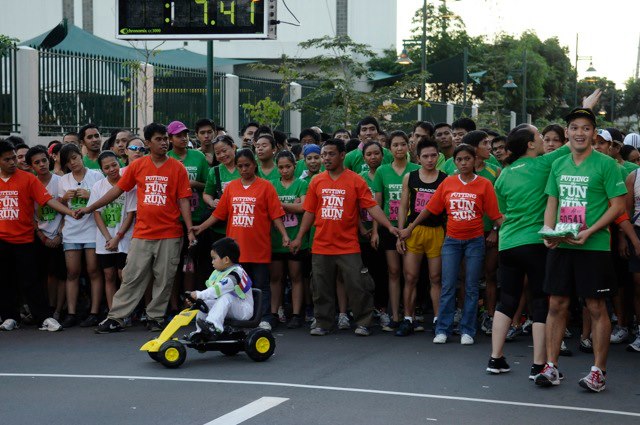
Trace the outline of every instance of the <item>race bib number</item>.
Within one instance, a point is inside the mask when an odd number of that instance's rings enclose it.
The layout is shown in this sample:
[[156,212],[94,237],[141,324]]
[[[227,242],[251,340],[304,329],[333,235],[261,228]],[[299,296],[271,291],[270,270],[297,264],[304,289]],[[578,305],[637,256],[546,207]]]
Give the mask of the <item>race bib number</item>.
[[367,209],[361,209],[361,220],[367,222],[371,222],[374,220]]
[[283,218],[283,223],[286,228],[292,227],[296,227],[298,224],[298,217],[294,214],[286,214]]
[[586,228],[586,206],[568,206],[564,207],[560,207],[560,223],[581,223],[581,230]]
[[115,228],[121,222],[122,218],[122,204],[117,203],[113,203],[104,207],[101,214],[103,220],[107,228]]
[[400,204],[400,200],[390,200],[389,203],[389,219],[394,221],[398,219],[399,208]]
[[414,206],[414,210],[416,213],[420,213],[425,207],[433,195],[433,193],[429,192],[417,192]]
[[71,204],[70,209],[75,210],[86,207],[88,203],[88,199],[81,198],[77,197],[75,197],[71,199]]
[[57,213],[56,211],[47,205],[43,205],[45,206],[38,206],[37,214],[38,220],[38,221],[43,222],[51,222],[55,220]]
[[197,192],[193,192],[190,199],[190,206],[191,212],[195,211],[199,206],[200,202],[199,201],[199,196]]

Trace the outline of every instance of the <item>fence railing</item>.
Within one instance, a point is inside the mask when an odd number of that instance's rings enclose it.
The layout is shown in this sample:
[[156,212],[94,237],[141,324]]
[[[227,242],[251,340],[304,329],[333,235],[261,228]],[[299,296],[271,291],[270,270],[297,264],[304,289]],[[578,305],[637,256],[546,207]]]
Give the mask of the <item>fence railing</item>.
[[[258,78],[239,77],[239,111],[240,123],[246,123],[252,120],[250,116],[243,107],[243,104],[250,104],[254,105],[267,97],[282,106],[288,104],[290,97],[289,84],[283,84],[282,81]],[[280,122],[276,129],[288,134],[290,133],[290,115],[288,109],[281,112]]]
[[96,123],[105,133],[120,127],[137,131],[136,112],[137,103],[136,88],[139,64],[115,58],[51,50],[40,50],[39,55],[39,135],[57,135],[76,130],[86,123]]
[[18,131],[17,96],[18,98],[17,87],[17,64],[16,55],[17,51],[15,45],[7,47],[4,51],[0,51],[0,134],[4,135]]

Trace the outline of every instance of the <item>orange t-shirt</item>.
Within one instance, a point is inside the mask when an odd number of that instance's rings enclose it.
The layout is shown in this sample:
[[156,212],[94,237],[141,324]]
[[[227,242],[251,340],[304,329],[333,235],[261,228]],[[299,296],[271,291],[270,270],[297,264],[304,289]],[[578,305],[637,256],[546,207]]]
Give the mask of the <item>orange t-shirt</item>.
[[139,159],[128,166],[124,174],[117,184],[120,189],[127,192],[137,186],[137,214],[134,229],[133,238],[151,240],[178,238],[184,235],[180,219],[179,199],[190,198],[192,193],[187,172],[184,166],[178,161],[169,157],[166,162],[159,167],[154,164],[150,156]]
[[445,209],[448,216],[446,228],[447,236],[460,240],[467,240],[484,235],[483,222],[484,213],[492,220],[496,220],[501,217],[494,189],[491,183],[488,179],[478,176],[472,181],[466,184],[461,181],[459,175],[453,175],[445,179],[438,188],[426,207],[433,214],[441,214]]
[[240,248],[240,263],[271,263],[271,226],[274,219],[284,216],[285,212],[281,204],[274,186],[264,179],[258,177],[249,187],[245,189],[240,179],[233,180],[227,185],[213,214],[217,218],[226,222],[226,236],[235,239]]
[[34,201],[43,206],[53,198],[47,191],[44,185],[33,174],[21,170],[17,170],[6,182],[0,178],[0,240],[15,244],[23,244],[33,242],[34,238]]
[[367,184],[361,176],[350,170],[345,169],[335,182],[326,171],[314,176],[309,186],[303,207],[305,211],[315,214],[315,223],[316,229],[313,240],[312,249],[312,254],[333,255],[360,253],[360,247],[358,237],[358,225],[361,209],[370,208],[377,205]]

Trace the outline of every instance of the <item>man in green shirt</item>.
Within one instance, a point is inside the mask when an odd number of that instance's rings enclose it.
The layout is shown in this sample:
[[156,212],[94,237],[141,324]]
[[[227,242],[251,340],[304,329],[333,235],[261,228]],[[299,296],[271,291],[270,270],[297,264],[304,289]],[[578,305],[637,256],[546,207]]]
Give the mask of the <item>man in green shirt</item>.
[[604,298],[614,290],[613,268],[610,251],[610,236],[608,226],[625,211],[625,195],[627,191],[616,162],[611,158],[594,150],[592,145],[596,132],[596,118],[590,108],[576,108],[567,115],[567,134],[572,153],[560,158],[553,163],[545,191],[548,197],[544,218],[544,225],[554,229],[557,223],[580,223],[582,226],[576,238],[568,237],[558,240],[545,240],[545,244],[550,250],[547,261],[547,275],[544,289],[550,296],[546,330],[547,363],[541,373],[535,376],[535,384],[543,386],[560,385],[557,363],[561,344],[566,326],[570,296],[574,290],[578,296],[584,299],[591,318],[594,359],[594,365],[588,375],[579,381],[579,386],[594,392],[605,390],[606,363],[610,341],[611,327]]
[[[344,167],[353,171],[359,174],[368,170],[368,166],[365,164],[362,152],[362,148],[366,142],[373,141],[377,141],[380,131],[378,121],[373,117],[369,116],[362,119],[358,124],[356,132],[361,143],[358,148],[346,154],[344,161]],[[390,164],[393,160],[393,156],[389,150],[383,147],[383,157],[382,164]]]
[[100,166],[98,162],[98,157],[101,150],[102,142],[98,126],[94,124],[88,124],[79,129],[79,136],[81,145],[83,145],[86,151],[86,155],[84,155],[83,160],[85,167],[96,170],[100,170]]

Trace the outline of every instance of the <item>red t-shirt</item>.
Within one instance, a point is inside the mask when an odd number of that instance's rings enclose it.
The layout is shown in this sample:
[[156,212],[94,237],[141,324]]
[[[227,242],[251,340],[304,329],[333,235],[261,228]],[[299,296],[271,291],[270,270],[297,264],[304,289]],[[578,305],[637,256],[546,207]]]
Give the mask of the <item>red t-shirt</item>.
[[460,240],[467,240],[484,235],[483,222],[484,213],[492,220],[496,220],[501,217],[494,189],[491,183],[488,179],[478,176],[471,182],[466,184],[461,181],[458,174],[446,178],[438,188],[426,207],[433,214],[441,214],[445,209],[448,216],[446,230],[447,236]]
[[34,216],[35,202],[43,206],[53,198],[47,191],[44,185],[33,174],[21,170],[17,170],[6,182],[0,178],[0,240],[10,243],[21,244],[33,242],[34,238]]
[[124,174],[117,184],[120,189],[126,192],[137,186],[137,215],[132,238],[152,240],[178,238],[183,235],[182,225],[179,220],[180,216],[179,199],[190,198],[192,193],[187,172],[184,166],[178,161],[169,157],[166,162],[159,167],[154,164],[150,156],[139,159],[128,166]]
[[226,222],[226,236],[234,239],[240,247],[240,263],[271,263],[271,228],[273,220],[286,215],[273,185],[261,178],[257,178],[249,187],[245,189],[240,179],[233,180],[227,185],[213,214],[217,218]]
[[367,184],[361,176],[350,170],[345,169],[335,182],[329,175],[328,170],[315,176],[311,181],[303,206],[304,210],[314,214],[316,230],[313,238],[312,253],[324,255],[335,255],[359,253],[360,249],[358,237],[358,225],[361,209],[370,208],[377,205]]

